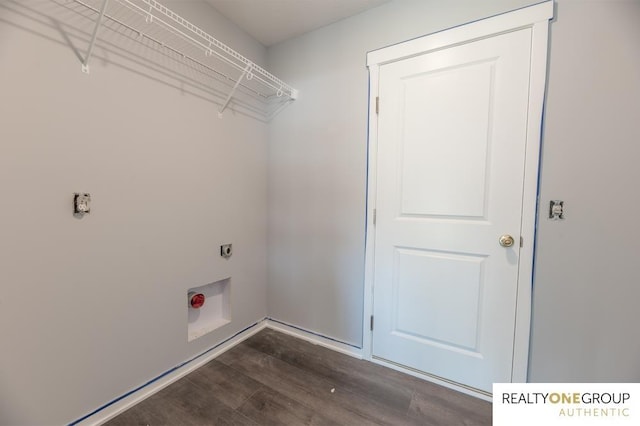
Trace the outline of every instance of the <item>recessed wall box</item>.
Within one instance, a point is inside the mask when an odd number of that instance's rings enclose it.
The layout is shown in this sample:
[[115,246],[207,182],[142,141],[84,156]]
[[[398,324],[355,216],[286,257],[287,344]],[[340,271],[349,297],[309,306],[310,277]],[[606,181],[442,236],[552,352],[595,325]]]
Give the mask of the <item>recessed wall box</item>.
[[202,286],[192,288],[187,291],[187,315],[188,319],[187,330],[187,340],[192,341],[213,331],[231,322],[231,278],[230,277]]

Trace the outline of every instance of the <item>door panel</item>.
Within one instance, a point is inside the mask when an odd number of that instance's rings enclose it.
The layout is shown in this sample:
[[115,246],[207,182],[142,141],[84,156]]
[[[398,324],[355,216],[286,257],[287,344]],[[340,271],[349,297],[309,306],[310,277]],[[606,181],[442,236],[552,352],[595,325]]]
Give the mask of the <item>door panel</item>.
[[[401,87],[403,100],[401,150],[402,168],[402,214],[413,214],[470,217],[485,217],[487,159],[489,136],[494,60],[478,64],[462,64],[452,69],[420,73],[402,79]],[[440,118],[457,116],[458,125],[452,128],[450,121]],[[426,120],[425,117],[434,117],[434,120]]]
[[[479,318],[479,304],[483,278],[483,257],[403,248],[396,248],[395,255],[394,299],[392,304],[394,311],[393,333],[408,338],[412,337],[426,344],[438,346],[448,346],[475,351],[477,346]],[[449,321],[449,317],[456,317],[456,322]],[[433,295],[440,295],[436,299]]]
[[377,220],[375,232],[373,356],[489,392],[493,382],[510,381],[511,376],[518,276],[519,246],[503,247],[497,242],[502,234],[510,234],[518,242],[521,223],[529,80],[531,29],[524,29],[387,64],[380,66],[376,200]]

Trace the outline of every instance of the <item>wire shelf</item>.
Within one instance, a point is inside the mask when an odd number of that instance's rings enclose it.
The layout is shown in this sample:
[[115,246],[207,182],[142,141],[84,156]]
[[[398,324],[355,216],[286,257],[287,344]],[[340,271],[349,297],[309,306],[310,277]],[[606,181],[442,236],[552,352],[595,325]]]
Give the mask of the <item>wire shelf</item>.
[[100,27],[105,27],[125,34],[131,38],[153,44],[155,48],[163,50],[174,59],[179,60],[201,73],[205,73],[219,83],[226,85],[227,94],[219,110],[220,117],[238,92],[243,92],[244,96],[233,101],[247,104],[247,95],[263,105],[260,109],[267,120],[274,116],[284,105],[298,97],[298,91],[275,76],[166,7],[154,0],[72,0],[90,11],[96,25],[85,56],[82,60],[84,72],[89,72],[89,64]]

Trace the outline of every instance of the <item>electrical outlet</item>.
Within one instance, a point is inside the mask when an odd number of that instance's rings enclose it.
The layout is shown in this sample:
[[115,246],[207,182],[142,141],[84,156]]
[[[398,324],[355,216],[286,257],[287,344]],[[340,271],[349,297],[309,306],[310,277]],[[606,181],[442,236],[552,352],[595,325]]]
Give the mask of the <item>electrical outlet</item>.
[[552,200],[550,201],[549,212],[549,218],[555,220],[559,220],[564,219],[564,202],[560,200]]
[[230,258],[232,254],[232,244],[225,244],[220,246],[220,255],[225,258]]
[[74,193],[73,206],[74,204],[74,212],[73,210],[74,215],[81,217],[85,214],[90,213],[90,207],[91,195],[88,193]]

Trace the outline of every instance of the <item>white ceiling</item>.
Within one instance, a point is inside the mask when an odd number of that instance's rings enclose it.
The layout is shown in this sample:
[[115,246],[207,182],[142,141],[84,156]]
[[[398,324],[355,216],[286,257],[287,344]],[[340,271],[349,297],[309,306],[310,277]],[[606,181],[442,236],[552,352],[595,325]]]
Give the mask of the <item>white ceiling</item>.
[[388,0],[206,0],[219,12],[228,19],[243,29],[254,38],[267,47],[354,15],[387,2]]

